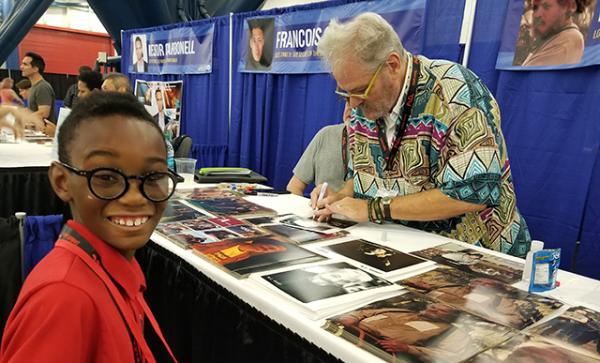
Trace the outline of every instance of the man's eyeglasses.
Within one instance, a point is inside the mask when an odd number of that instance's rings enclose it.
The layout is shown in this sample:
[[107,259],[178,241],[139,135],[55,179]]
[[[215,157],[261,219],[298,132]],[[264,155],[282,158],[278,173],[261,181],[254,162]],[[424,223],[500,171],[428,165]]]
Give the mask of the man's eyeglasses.
[[102,200],[114,200],[119,198],[127,192],[130,186],[129,179],[133,179],[140,180],[140,190],[143,196],[149,200],[155,202],[162,202],[168,199],[174,192],[177,183],[184,181],[184,178],[173,172],[152,172],[142,175],[126,175],[119,170],[112,168],[97,168],[89,170],[81,170],[61,162],[57,162],[70,171],[80,176],[86,177],[88,182],[88,186],[93,195]]
[[342,97],[347,101],[352,97],[363,99],[363,100],[367,98],[369,93],[372,88],[379,73],[386,61],[385,61],[379,65],[374,73],[371,78],[364,92],[362,93],[351,93],[344,91],[337,87],[335,93]]

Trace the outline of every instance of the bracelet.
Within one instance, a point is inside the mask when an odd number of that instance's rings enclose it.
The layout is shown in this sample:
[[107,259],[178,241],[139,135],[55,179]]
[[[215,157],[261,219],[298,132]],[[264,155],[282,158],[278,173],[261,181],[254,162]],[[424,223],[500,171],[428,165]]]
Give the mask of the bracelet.
[[380,224],[383,222],[383,215],[381,207],[381,197],[378,197],[373,200],[373,208],[375,212],[375,215],[374,222]]
[[369,222],[374,222],[373,215],[373,200],[372,198],[368,198],[368,201],[367,210]]

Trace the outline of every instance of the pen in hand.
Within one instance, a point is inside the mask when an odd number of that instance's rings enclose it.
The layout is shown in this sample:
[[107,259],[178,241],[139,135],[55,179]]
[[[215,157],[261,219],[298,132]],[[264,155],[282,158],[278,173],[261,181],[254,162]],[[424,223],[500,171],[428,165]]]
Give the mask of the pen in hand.
[[318,196],[316,204],[314,209],[315,211],[319,209],[318,204],[322,201],[325,196],[326,191],[329,183],[325,182],[323,183]]

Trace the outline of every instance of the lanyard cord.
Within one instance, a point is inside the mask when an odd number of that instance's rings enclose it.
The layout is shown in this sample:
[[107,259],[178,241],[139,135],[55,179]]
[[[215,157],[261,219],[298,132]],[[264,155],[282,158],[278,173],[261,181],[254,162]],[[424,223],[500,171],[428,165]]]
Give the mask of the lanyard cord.
[[420,71],[418,58],[414,55],[410,84],[405,103],[403,106],[401,116],[401,122],[396,126],[395,133],[395,138],[392,147],[388,149],[386,134],[386,128],[383,119],[376,120],[378,128],[379,139],[380,145],[385,156],[385,170],[391,170],[394,158],[399,149],[407,125],[408,119],[411,115],[413,105],[416,94],[416,89]]
[[[59,247],[65,248],[76,255],[93,270],[102,281],[108,290],[120,313],[130,334],[134,339],[133,343],[141,349],[145,360],[150,363],[155,363],[156,361],[138,325],[136,324],[130,308],[127,305],[121,294],[107,273],[101,266],[100,257],[93,247],[78,233],[68,226],[65,226],[56,244]],[[137,300],[142,306],[144,312],[151,324],[155,332],[161,340],[174,362],[177,362],[158,325],[151,311],[143,299]],[[79,244],[79,248],[72,241],[74,237]]]

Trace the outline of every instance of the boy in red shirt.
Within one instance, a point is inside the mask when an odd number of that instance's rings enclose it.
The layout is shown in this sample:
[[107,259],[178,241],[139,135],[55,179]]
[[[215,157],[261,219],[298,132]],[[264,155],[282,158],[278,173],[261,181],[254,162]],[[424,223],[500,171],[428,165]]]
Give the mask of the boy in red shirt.
[[58,138],[59,160],[50,166],[49,177],[55,193],[70,206],[73,217],[64,228],[53,250],[35,267],[26,280],[6,325],[0,350],[0,362],[155,362],[154,358],[143,336],[144,315],[149,320],[170,353],[169,348],[144,300],[145,279],[133,253],[147,243],[177,183],[183,179],[167,169],[165,143],[160,129],[134,96],[107,92],[97,92],[80,101],[62,125]]

